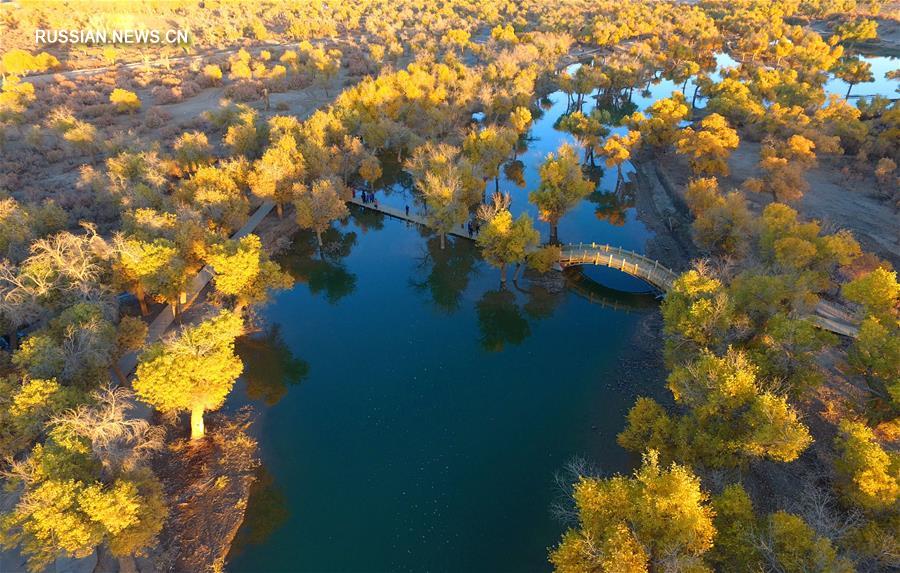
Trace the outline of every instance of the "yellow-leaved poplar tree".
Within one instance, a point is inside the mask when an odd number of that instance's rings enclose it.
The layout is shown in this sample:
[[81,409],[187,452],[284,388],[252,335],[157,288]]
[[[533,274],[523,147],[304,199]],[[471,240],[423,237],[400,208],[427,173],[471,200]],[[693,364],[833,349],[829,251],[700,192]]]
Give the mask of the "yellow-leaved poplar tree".
[[133,385],[138,397],[164,412],[176,412],[189,411],[191,415],[191,439],[199,439],[205,435],[203,416],[205,411],[219,409],[242,371],[243,365],[234,350],[234,341],[243,331],[243,321],[236,313],[223,311],[197,325],[184,328],[176,337],[153,345],[140,356]]
[[687,467],[676,464],[666,467],[660,466],[656,452],[652,450],[645,454],[642,466],[629,478],[620,475],[606,479],[581,476],[574,488],[574,499],[579,518],[578,526],[567,531],[558,546],[551,552],[550,559],[558,573],[583,573],[587,571],[614,571],[626,573],[642,573],[661,570],[664,559],[692,566],[689,571],[712,571],[702,563],[702,556],[712,547],[715,530],[712,519],[714,514],[708,503],[708,495],[700,488],[700,480]]
[[733,150],[738,147],[739,139],[737,132],[731,127],[723,116],[713,113],[704,118],[700,123],[700,129],[695,131],[692,127],[685,128],[676,142],[676,148],[678,152],[687,155],[691,167],[695,174],[702,175],[727,175],[729,172],[727,160]]

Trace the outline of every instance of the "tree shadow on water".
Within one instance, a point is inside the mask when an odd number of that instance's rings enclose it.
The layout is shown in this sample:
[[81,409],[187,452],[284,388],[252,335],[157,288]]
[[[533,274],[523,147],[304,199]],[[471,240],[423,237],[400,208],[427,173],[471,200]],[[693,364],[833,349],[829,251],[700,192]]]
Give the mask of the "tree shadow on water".
[[595,191],[588,197],[589,201],[596,205],[595,211],[595,215],[598,220],[604,221],[614,226],[623,226],[627,221],[626,211],[635,206],[634,187],[632,183],[628,182],[624,182],[619,185],[617,190],[612,192]]
[[251,487],[244,519],[232,543],[228,557],[228,562],[240,555],[249,545],[263,545],[268,538],[287,522],[290,516],[287,497],[275,481],[274,476],[261,464],[257,469],[255,481]]
[[523,306],[523,309],[528,316],[533,319],[545,319],[551,317],[564,298],[564,293],[558,290],[550,289],[538,284],[531,284],[526,292],[527,296],[527,300]]
[[426,248],[419,260],[415,273],[409,282],[415,290],[429,295],[436,309],[449,314],[455,312],[460,306],[462,294],[468,286],[471,275],[475,269],[478,258],[478,251],[473,242],[458,239],[442,250],[437,236],[426,240]]
[[476,304],[476,309],[479,328],[481,332],[481,344],[484,349],[491,352],[500,352],[508,345],[519,345],[531,335],[531,327],[517,301],[515,294],[503,286],[497,290],[487,291]]
[[281,334],[280,324],[273,324],[261,333],[242,337],[237,340],[236,349],[244,365],[243,377],[246,383],[247,396],[254,400],[263,400],[269,407],[277,403],[286,395],[290,386],[297,385],[308,376],[310,367],[307,362],[295,356]]
[[281,265],[293,277],[296,282],[305,283],[313,294],[323,294],[328,302],[334,304],[355,290],[357,279],[356,275],[347,270],[342,260],[350,254],[357,241],[356,232],[344,232],[332,227],[323,233],[323,247],[319,250],[314,233],[300,230],[294,238],[294,242],[290,250],[278,259]]

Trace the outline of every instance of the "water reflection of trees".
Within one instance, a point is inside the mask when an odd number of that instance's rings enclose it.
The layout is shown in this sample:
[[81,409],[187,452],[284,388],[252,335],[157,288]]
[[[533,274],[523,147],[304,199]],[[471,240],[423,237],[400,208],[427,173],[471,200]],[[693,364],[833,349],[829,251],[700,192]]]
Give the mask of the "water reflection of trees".
[[519,188],[523,188],[526,186],[526,182],[524,172],[525,165],[522,161],[517,159],[506,163],[503,168],[505,178],[513,183]]
[[627,221],[626,210],[635,206],[634,184],[630,182],[619,185],[617,190],[612,192],[597,190],[588,197],[590,201],[596,205],[595,214],[598,220],[604,221],[616,226],[623,226]]
[[627,91],[627,98],[621,95],[618,97],[614,94],[600,92],[595,96],[596,100],[596,106],[603,111],[609,125],[621,125],[622,119],[626,116],[633,114],[638,108],[637,104],[630,100],[631,92]]
[[554,311],[557,309],[564,298],[564,293],[560,290],[548,288],[539,284],[531,284],[525,292],[527,298],[522,308],[528,316],[534,319],[545,319],[551,317]]
[[300,383],[309,374],[309,363],[296,357],[284,340],[279,324],[273,324],[261,332],[237,339],[236,349],[244,365],[243,377],[246,383],[246,390],[249,397],[254,400],[262,400],[269,406],[276,404],[287,392],[289,387]]
[[343,232],[333,227],[323,233],[323,247],[319,250],[314,233],[307,231],[300,231],[296,235],[291,249],[279,258],[282,267],[291,274],[295,281],[305,283],[313,294],[323,294],[332,305],[355,290],[357,276],[346,269],[342,261],[350,254],[357,241],[356,232]]
[[229,554],[229,561],[239,555],[250,545],[262,545],[274,533],[288,521],[290,514],[287,496],[275,481],[273,475],[262,465],[257,469],[255,481],[250,488],[249,496],[243,522],[233,540]]
[[468,286],[471,274],[475,269],[479,254],[473,242],[458,240],[449,248],[441,250],[439,238],[433,237],[426,241],[426,247],[418,262],[416,271],[410,282],[415,290],[429,294],[436,308],[444,312],[451,313],[459,308],[462,294]]
[[479,327],[481,331],[481,344],[484,349],[493,352],[501,351],[508,345],[520,345],[531,333],[530,325],[518,303],[515,293],[501,286],[500,290],[486,291],[476,305],[476,309]]
[[598,305],[628,312],[641,312],[658,308],[658,302],[653,292],[630,293],[608,288],[586,276],[579,268],[571,268],[560,274],[544,275],[539,277],[534,275],[522,282],[513,282],[509,288],[502,286],[496,290],[485,292],[476,304],[476,310],[482,347],[489,352],[500,352],[510,345],[519,345],[529,337],[534,323],[551,317],[565,299],[567,292],[571,292]]
[[384,228],[384,215],[376,211],[352,205],[350,210],[354,224],[359,228],[362,233],[367,233],[370,231],[378,231]]
[[382,169],[382,174],[379,183],[382,188],[389,189],[396,186],[403,190],[411,190],[415,186],[411,175],[403,169],[403,161],[399,160],[395,153],[381,153],[379,157]]

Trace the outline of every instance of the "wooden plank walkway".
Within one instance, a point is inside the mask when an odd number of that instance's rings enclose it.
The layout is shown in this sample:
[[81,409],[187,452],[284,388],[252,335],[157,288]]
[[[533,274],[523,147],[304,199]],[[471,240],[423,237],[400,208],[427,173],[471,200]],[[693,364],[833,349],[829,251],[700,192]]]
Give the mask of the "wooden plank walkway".
[[[428,226],[425,214],[411,209],[407,216],[405,209],[400,209],[388,206],[381,203],[363,202],[361,198],[357,196],[350,199],[346,202],[402,220],[426,227]],[[448,235],[452,235],[458,237],[470,240],[474,240],[476,236],[470,236],[465,225],[463,223],[460,228],[449,232]]]
[[[679,275],[657,261],[635,252],[606,244],[590,243],[572,243],[561,246],[560,266],[591,265],[604,266],[616,269],[641,279],[664,292],[669,290]],[[812,317],[818,326],[824,329],[841,335],[855,338],[858,334],[858,324],[853,316],[828,301],[820,301]],[[428,227],[425,214],[410,210],[408,216],[405,210],[392,207],[379,203],[370,202],[364,203],[359,196],[348,199],[349,203],[405,221]],[[447,234],[474,241],[475,236],[469,236],[465,225]]]
[[815,313],[812,318],[820,328],[848,337],[857,338],[859,333],[859,326],[858,322],[854,316],[845,310],[833,303],[820,299],[816,307]]
[[[146,340],[147,346],[161,339],[176,319],[176,308],[172,305],[167,305],[149,325]],[[191,281],[186,292],[186,302],[182,305],[182,311],[190,307],[197,299],[203,290],[209,283],[215,274],[210,266],[205,266],[200,271]],[[276,205],[272,202],[265,202],[254,213],[243,227],[232,235],[231,239],[238,239],[250,234],[271,211]],[[120,371],[127,377],[135,370],[138,358],[138,352],[130,352],[121,358],[118,364]]]
[[[562,245],[562,257],[559,263],[563,266],[584,265],[589,264],[614,268],[643,280],[665,292],[670,288],[679,275],[655,260],[635,252],[606,244],[588,243]],[[813,318],[820,327],[844,336],[854,337],[858,336],[858,326],[852,316],[831,303],[820,301]],[[407,216],[405,209],[399,209],[379,203],[370,202],[364,203],[359,196],[349,199],[348,203],[422,226],[428,226],[424,213],[411,210]],[[169,304],[148,327],[147,344],[160,340],[176,318],[175,309]],[[187,299],[182,308],[187,309],[193,304],[213,277],[213,270],[207,265],[194,277],[187,292]],[[274,203],[267,202],[260,206],[243,227],[231,236],[234,240],[252,232],[274,207]],[[137,361],[137,353],[129,353],[120,360],[119,369],[127,375],[134,371]],[[447,234],[473,241],[474,237],[469,235],[466,226],[462,225],[459,229]]]

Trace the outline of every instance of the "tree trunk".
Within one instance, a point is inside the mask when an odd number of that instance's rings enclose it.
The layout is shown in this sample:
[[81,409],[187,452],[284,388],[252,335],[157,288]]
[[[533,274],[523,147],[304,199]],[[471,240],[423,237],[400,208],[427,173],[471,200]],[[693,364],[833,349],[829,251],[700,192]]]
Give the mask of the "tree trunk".
[[138,285],[136,289],[136,298],[138,299],[142,315],[143,316],[147,316],[149,313],[149,309],[146,300],[146,296],[142,287],[143,286]]
[[178,296],[177,300],[176,300],[174,305],[175,311],[175,315],[179,316],[184,310],[187,299],[186,292],[181,291]]
[[440,234],[439,232],[440,240],[440,249],[443,250],[445,249],[445,235],[442,231]]
[[283,207],[281,202],[277,202],[279,203],[276,203],[276,212],[279,219],[283,218]]
[[684,82],[682,88],[682,94],[686,96],[686,87],[688,83],[689,79],[688,77]]
[[850,83],[852,84],[849,84],[848,89],[845,96],[845,101],[849,99],[849,96],[851,92],[852,88],[854,84]]
[[524,266],[523,264],[519,263],[517,263],[515,271],[513,277],[513,282],[516,283],[520,275],[521,271]]
[[500,189],[499,190],[499,166],[498,169],[498,175],[496,176],[495,177],[495,191],[499,193]]
[[506,284],[506,269],[507,265],[503,262],[500,266],[500,279],[502,284]]
[[317,229],[315,231],[318,244],[320,248],[324,245],[323,244],[321,233],[321,230]]
[[119,569],[119,573],[139,573],[136,563],[133,556],[129,555],[125,556],[118,556]]
[[111,367],[119,382],[123,387],[127,382],[127,378],[124,373],[119,366],[119,360],[117,359],[112,362]]
[[18,347],[18,339],[17,330],[15,326],[14,326],[9,329],[8,334],[10,349],[11,351],[15,351]]
[[695,84],[695,89],[693,94],[691,106],[692,110],[695,109],[695,102],[698,94],[699,88],[699,84],[697,84],[696,86]]
[[551,222],[551,227],[550,244],[558,244],[558,222]]
[[191,411],[191,440],[196,440],[201,439],[205,436],[204,420],[203,422],[204,407],[201,405],[195,405]]

